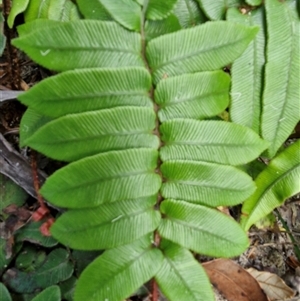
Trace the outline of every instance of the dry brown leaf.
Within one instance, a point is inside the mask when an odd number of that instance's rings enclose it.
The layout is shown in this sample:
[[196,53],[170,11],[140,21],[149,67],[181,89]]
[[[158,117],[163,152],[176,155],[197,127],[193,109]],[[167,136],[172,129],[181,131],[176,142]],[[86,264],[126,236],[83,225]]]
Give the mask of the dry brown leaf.
[[283,300],[285,299],[294,297],[295,293],[291,288],[287,286],[283,280],[277,275],[269,272],[259,271],[253,268],[250,268],[246,270],[256,279],[268,297],[271,301],[276,300]]
[[258,283],[250,274],[237,264],[231,260],[225,259],[218,259],[202,264],[208,275],[212,283],[227,300],[232,301],[269,301],[265,294],[260,287]]

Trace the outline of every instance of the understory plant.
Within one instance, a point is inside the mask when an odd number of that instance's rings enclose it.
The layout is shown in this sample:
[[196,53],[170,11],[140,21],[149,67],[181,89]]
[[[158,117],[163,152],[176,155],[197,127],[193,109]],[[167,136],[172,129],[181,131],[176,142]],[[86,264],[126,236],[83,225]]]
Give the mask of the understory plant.
[[[210,282],[203,269],[194,257],[195,253],[216,257],[233,257],[242,253],[249,245],[246,230],[299,190],[299,141],[286,149],[282,147],[299,120],[299,20],[295,1],[266,0],[262,6],[260,1],[244,1],[142,0],[92,0],[62,1],[53,9],[53,1],[27,1],[11,14],[11,26],[17,13],[24,12],[26,23],[18,27],[19,37],[12,42],[40,65],[60,73],[44,80],[18,98],[28,108],[21,121],[21,146],[29,146],[51,158],[69,163],[49,177],[40,192],[47,201],[65,210],[50,229],[53,236],[62,244],[75,250],[106,250],[84,270],[76,285],[74,300],[122,301],[148,281],[152,279],[154,293],[158,287],[170,301],[214,300]],[[232,206],[243,203],[241,225],[218,210],[218,206]],[[254,161],[262,154],[272,161],[260,172],[248,173]]]

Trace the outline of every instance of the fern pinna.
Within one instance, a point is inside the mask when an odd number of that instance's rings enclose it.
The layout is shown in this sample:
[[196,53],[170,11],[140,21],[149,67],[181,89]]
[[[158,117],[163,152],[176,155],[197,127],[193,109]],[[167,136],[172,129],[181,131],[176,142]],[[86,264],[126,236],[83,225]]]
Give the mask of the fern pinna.
[[76,250],[107,250],[88,266],[80,277],[76,287],[75,300],[120,301],[134,293],[142,284],[153,278],[166,297],[171,301],[194,300],[214,300],[210,283],[202,267],[194,258],[190,251],[216,257],[233,257],[244,251],[248,245],[247,235],[237,223],[216,209],[216,207],[237,205],[254,193],[255,183],[239,166],[256,159],[269,145],[252,130],[244,126],[224,121],[218,117],[229,105],[230,76],[220,69],[240,57],[260,28],[226,21],[207,22],[192,28],[178,30],[184,25],[172,21],[176,13],[173,9],[177,1],[98,1],[93,7],[88,1],[82,0],[76,2],[86,19],[67,22],[48,20],[35,20],[18,27],[20,37],[13,43],[43,66],[61,73],[43,81],[18,98],[29,107],[21,122],[21,145],[27,145],[52,158],[70,163],[49,177],[40,192],[52,204],[67,209],[51,228],[51,234],[63,244]]

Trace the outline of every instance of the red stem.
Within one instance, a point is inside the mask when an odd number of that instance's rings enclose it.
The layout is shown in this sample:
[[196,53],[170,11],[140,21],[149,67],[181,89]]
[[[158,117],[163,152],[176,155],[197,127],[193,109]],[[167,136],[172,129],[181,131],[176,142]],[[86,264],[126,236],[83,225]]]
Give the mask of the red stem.
[[151,301],[158,301],[159,299],[159,295],[157,282],[156,282],[154,278],[152,281],[152,292]]
[[40,193],[39,194],[40,186],[37,170],[37,166],[36,153],[33,151],[31,158],[32,158],[32,162],[31,162],[33,177],[33,182],[35,190],[37,197],[38,202],[41,208],[45,209],[45,210],[49,211],[49,210],[45,204],[43,199]]

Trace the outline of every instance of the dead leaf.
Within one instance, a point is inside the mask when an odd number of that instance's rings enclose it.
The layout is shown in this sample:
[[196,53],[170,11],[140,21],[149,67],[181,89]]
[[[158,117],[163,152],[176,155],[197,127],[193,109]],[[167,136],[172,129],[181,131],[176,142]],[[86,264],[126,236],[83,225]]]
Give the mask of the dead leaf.
[[287,286],[283,280],[278,276],[275,274],[267,272],[262,271],[262,272],[257,270],[253,268],[250,268],[246,270],[257,280],[261,287],[264,291],[271,301],[274,300],[280,300],[294,297],[295,293],[291,288]]
[[286,261],[287,265],[293,269],[294,270],[295,270],[300,267],[300,263],[297,259],[297,258],[293,256],[289,256]]
[[212,283],[219,291],[226,298],[230,301],[268,301],[267,297],[260,287],[258,283],[250,274],[237,264],[231,260],[225,259],[218,259],[202,264],[208,275]]

